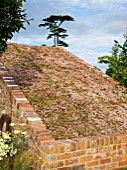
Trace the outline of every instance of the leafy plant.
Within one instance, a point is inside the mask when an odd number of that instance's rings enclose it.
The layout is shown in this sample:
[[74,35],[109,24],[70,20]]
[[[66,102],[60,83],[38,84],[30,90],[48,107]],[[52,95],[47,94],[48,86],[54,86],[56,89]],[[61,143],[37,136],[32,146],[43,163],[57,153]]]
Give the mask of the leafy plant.
[[47,36],[47,39],[54,38],[54,46],[62,46],[67,47],[68,45],[68,44],[61,40],[60,39],[60,38],[64,38],[63,39],[67,37],[68,35],[65,33],[68,31],[60,27],[64,21],[74,21],[74,20],[71,16],[65,15],[64,16],[58,15],[51,15],[51,16],[42,20],[43,22],[44,20],[44,24],[40,24],[39,27],[47,27],[47,29],[49,29],[51,33]]
[[123,35],[125,39],[125,43],[124,41],[123,45],[120,45],[118,41],[114,40],[114,46],[112,48],[112,54],[109,56],[103,56],[98,58],[99,62],[99,63],[103,63],[108,64],[108,68],[106,70],[106,74],[112,77],[116,80],[120,82],[120,84],[125,86],[126,88],[127,86],[127,33]]
[[1,0],[0,3],[0,54],[5,51],[7,45],[7,41],[13,37],[13,33],[18,32],[21,28],[25,29],[24,24],[26,21],[29,25],[30,24],[29,21],[31,20],[27,20],[27,15],[25,11],[27,10],[23,9],[23,2],[26,2],[26,0]]

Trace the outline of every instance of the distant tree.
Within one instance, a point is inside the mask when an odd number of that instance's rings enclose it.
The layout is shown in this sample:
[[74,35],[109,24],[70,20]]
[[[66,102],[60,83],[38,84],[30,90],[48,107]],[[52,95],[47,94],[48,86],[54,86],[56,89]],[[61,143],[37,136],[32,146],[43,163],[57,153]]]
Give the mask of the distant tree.
[[112,54],[109,56],[104,56],[97,58],[99,59],[99,63],[103,63],[108,64],[108,68],[106,70],[106,74],[112,77],[116,80],[120,82],[120,84],[125,86],[126,88],[127,86],[127,33],[123,35],[125,39],[125,43],[124,41],[123,45],[120,45],[118,41],[114,40],[114,46],[112,48]]
[[23,6],[23,2],[26,2],[26,0],[0,0],[0,54],[5,51],[7,44],[7,40],[11,39],[13,37],[13,33],[18,32],[19,32],[20,28],[21,28],[25,29],[24,24],[26,21],[29,25],[29,21],[31,20],[27,20],[27,14],[25,12],[26,10],[22,8]]
[[40,24],[39,27],[47,27],[47,29],[49,29],[51,33],[47,36],[47,39],[54,38],[54,46],[63,46],[67,47],[68,45],[68,44],[61,40],[59,39],[61,38],[65,38],[69,35],[66,34],[67,30],[66,30],[62,28],[61,29],[61,24],[66,21],[74,21],[74,20],[71,16],[65,15],[64,16],[58,15],[51,15],[51,16],[47,18],[42,20],[43,22],[44,20],[44,24]]

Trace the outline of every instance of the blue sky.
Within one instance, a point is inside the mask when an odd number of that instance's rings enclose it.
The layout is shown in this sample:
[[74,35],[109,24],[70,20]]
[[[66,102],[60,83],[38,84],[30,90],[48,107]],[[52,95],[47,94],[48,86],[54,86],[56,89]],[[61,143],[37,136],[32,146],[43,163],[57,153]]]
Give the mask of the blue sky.
[[53,45],[53,40],[46,40],[46,36],[48,35],[48,31],[42,27],[38,27],[39,24],[42,23],[42,19],[49,17],[51,15],[68,15],[72,16],[75,20],[74,22],[69,22],[63,23],[63,28],[67,29],[69,37],[65,40],[70,46],[66,49],[92,65],[99,67],[103,70],[105,69],[105,65],[97,65],[98,57],[100,56],[109,54],[116,38],[121,44],[124,40],[122,35],[126,32],[127,22],[127,0],[28,0],[24,5],[29,18],[34,18],[34,22],[32,20],[30,26],[26,25],[26,30],[20,30],[20,34],[14,34],[12,41],[13,42],[25,44],[38,45],[46,44],[47,45]]

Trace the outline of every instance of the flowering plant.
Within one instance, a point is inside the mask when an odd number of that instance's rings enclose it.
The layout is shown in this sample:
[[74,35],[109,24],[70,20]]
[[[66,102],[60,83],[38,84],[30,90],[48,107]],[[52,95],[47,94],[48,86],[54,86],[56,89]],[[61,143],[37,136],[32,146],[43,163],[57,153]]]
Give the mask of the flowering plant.
[[[21,128],[24,130],[14,130],[14,126],[17,124],[11,123],[10,126],[11,126],[13,130],[12,133],[6,132],[1,132],[0,135],[0,170],[10,170],[14,169],[14,165],[13,165],[16,158],[17,161],[17,157],[21,157],[19,159],[19,164],[21,164],[22,157],[20,156],[25,153],[22,152],[25,152],[27,150],[25,146],[25,140],[27,133],[24,128],[26,124],[22,123],[24,124],[18,124],[23,127]],[[17,168],[19,169],[23,169],[21,168],[18,168],[20,167],[22,166],[23,168],[24,165],[22,161],[22,165],[17,165],[20,166]]]
[[12,139],[9,133],[5,132],[3,132],[1,133],[0,144],[0,160],[3,160],[5,158],[3,157],[11,156],[15,155],[17,152],[17,148],[15,148],[13,142],[12,144]]

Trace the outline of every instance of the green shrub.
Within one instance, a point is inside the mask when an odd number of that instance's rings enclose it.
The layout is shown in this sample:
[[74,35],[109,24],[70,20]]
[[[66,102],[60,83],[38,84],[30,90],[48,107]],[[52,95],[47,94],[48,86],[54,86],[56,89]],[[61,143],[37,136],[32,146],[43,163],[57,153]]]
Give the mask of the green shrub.
[[127,33],[123,35],[125,39],[125,41],[122,46],[117,42],[119,41],[114,40],[115,43],[113,47],[112,48],[112,54],[109,56],[104,56],[97,58],[99,59],[99,63],[103,63],[108,64],[108,68],[106,70],[106,74],[112,77],[116,80],[120,82],[120,84],[125,86],[126,88],[127,86]]

